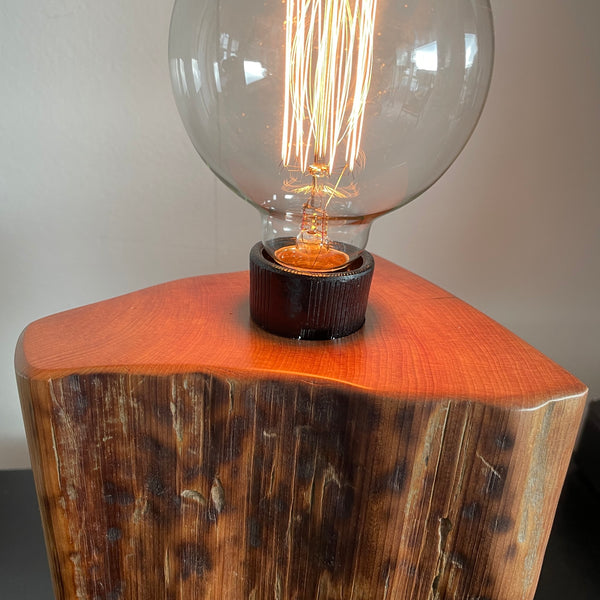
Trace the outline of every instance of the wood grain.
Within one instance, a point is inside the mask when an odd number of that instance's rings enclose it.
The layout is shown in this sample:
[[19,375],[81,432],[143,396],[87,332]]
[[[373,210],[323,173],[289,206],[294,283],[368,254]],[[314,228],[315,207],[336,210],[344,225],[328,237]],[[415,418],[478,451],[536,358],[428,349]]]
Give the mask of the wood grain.
[[260,331],[247,320],[246,273],[194,278],[166,284],[43,319],[27,327],[15,353],[19,387],[57,599],[115,599],[384,600],[397,599],[528,600],[533,597],[543,554],[585,400],[585,386],[518,338],[449,294],[398,267],[378,259],[365,329],[335,342],[303,342],[280,339]]

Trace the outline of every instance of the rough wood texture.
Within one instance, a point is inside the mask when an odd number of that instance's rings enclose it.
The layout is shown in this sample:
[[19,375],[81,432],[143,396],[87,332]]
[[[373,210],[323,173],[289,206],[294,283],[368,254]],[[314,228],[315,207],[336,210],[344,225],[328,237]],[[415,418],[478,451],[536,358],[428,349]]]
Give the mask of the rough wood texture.
[[365,328],[350,337],[332,342],[302,342],[277,338],[255,328],[247,317],[247,273],[186,279],[42,319],[26,328],[15,355],[18,380],[57,599],[390,600],[394,599],[527,600],[533,596],[550,527],[584,404],[586,389],[581,383],[509,332],[449,294],[398,267],[378,259]]

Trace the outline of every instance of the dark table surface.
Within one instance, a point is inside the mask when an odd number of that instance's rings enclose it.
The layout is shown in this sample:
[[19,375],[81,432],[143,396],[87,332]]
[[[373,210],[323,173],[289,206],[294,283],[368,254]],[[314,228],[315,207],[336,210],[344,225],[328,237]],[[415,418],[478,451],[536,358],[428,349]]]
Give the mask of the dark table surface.
[[[598,476],[600,469],[600,402],[590,413],[577,453],[572,462],[561,497],[545,558],[535,600],[600,600],[600,483]],[[43,539],[32,474],[30,470],[0,471],[0,600],[52,600],[53,596]]]

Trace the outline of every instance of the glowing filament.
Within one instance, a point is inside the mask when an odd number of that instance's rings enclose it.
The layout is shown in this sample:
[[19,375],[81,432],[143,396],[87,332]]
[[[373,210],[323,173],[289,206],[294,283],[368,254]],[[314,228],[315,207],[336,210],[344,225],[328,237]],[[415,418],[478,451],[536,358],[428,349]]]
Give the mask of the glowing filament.
[[[359,156],[365,105],[371,81],[374,27],[377,0],[287,0],[285,68],[285,91],[282,145],[282,162],[291,171],[298,171],[311,177],[311,183],[295,181],[284,185],[295,193],[306,195],[300,231],[294,245],[285,246],[275,251],[275,258],[283,264],[302,270],[334,270],[342,267],[350,260],[347,253],[331,246],[328,237],[328,207],[331,199],[349,197],[354,186],[343,189],[340,184],[344,172],[353,170]],[[338,147],[345,142],[344,162],[334,175]]]
[[327,174],[332,174],[339,144],[345,142],[345,163],[350,171],[354,168],[360,149],[365,104],[371,81],[374,26],[377,0],[287,0],[286,31],[284,116],[282,142],[282,159],[285,166],[295,165],[305,174],[311,165],[326,168]]

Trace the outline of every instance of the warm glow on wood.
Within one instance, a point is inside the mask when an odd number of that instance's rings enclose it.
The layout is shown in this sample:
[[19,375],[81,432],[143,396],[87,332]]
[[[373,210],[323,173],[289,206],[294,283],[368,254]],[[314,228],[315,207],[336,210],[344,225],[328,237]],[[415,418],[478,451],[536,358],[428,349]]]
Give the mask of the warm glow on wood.
[[270,335],[248,322],[248,273],[223,274],[180,280],[41,319],[24,330],[16,354],[17,376],[57,600],[92,598],[201,600],[360,600],[456,598],[532,600],[555,510],[584,407],[586,386],[499,325],[443,290],[381,259],[377,260],[365,327],[351,336],[332,341],[293,340]]

